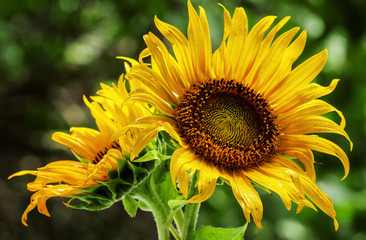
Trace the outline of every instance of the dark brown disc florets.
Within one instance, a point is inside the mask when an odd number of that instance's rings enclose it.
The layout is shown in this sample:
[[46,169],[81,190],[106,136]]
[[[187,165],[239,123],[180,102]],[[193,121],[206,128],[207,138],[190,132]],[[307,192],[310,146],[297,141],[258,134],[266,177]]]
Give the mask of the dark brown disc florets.
[[213,80],[192,85],[180,99],[180,103],[176,108],[176,113],[175,118],[181,135],[188,140],[191,146],[197,154],[202,156],[204,160],[217,166],[226,169],[244,169],[247,167],[255,166],[269,158],[275,153],[279,142],[278,137],[279,133],[272,110],[264,98],[258,93],[240,83],[231,80],[227,81],[223,80]]
[[116,141],[112,143],[109,147],[105,147],[105,148],[100,150],[96,155],[94,159],[93,163],[95,163],[95,164],[100,162],[110,149],[116,149],[121,150],[121,148],[118,142],[119,141]]

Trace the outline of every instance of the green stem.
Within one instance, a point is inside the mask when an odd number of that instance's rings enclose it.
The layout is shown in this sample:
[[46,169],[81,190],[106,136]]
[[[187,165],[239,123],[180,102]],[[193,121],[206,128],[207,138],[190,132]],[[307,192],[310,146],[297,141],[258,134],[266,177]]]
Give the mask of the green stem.
[[178,229],[179,233],[182,233],[183,231],[184,219],[184,215],[182,209],[180,209],[176,211],[174,217],[174,221]]
[[176,240],[181,240],[181,238],[179,234],[176,229],[175,229],[173,225],[170,226],[170,231]]
[[150,191],[150,194],[145,194],[145,192],[149,193],[147,188],[146,191],[142,191],[138,193],[135,197],[141,200],[146,203],[146,204],[152,211],[157,228],[158,234],[158,239],[161,240],[169,240],[170,238],[170,234],[169,230],[170,226],[167,226],[166,223],[168,219],[168,214],[166,213],[164,205],[158,195],[154,191]]
[[185,240],[190,233],[195,230],[196,225],[198,216],[199,209],[200,207],[200,203],[190,203],[192,204],[187,204],[185,208],[184,219],[182,237],[182,239]]
[[[178,209],[174,210],[171,210],[171,211],[167,219],[166,226],[166,227],[170,229],[170,231],[176,240],[181,240],[181,236],[179,235],[181,232],[182,234],[184,217],[182,209]],[[175,222],[178,229],[178,232],[174,227],[172,224],[173,220],[173,218]]]

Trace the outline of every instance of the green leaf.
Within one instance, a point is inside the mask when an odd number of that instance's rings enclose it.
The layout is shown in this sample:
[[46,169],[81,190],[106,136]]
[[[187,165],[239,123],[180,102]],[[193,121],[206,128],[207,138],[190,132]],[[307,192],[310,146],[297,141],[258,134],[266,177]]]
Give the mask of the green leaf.
[[151,208],[143,201],[139,200],[138,203],[140,209],[144,211],[151,212]]
[[118,177],[122,176],[121,175],[121,171],[122,173],[123,171],[126,167],[127,163],[127,161],[124,157],[123,159],[117,158],[118,168],[117,167]]
[[153,173],[151,179],[150,187],[155,189],[156,192],[159,193],[159,197],[164,204],[166,205],[168,211],[170,209],[168,205],[168,201],[170,200],[179,199],[180,196],[176,190],[175,190],[169,169],[169,162],[167,161],[163,161],[157,167]]
[[67,205],[73,208],[80,209],[85,209],[93,211],[97,210],[101,210],[109,207],[115,202],[119,200],[132,188],[132,184],[126,182],[119,178],[109,181],[99,181],[100,185],[83,188],[84,193],[71,196],[77,198],[84,203],[77,205]]
[[[161,136],[161,140],[167,148],[164,150],[167,150],[166,154],[170,154],[170,155],[178,148],[180,148],[180,146],[177,141],[172,138],[167,132],[163,131],[161,131],[160,133],[159,131],[159,136]],[[168,148],[170,149],[167,149]]]
[[123,196],[126,193],[132,188],[132,184],[128,183],[121,179],[115,179],[113,180],[108,182],[107,186],[110,192],[111,191],[113,194],[113,199],[116,201],[120,200]]
[[171,210],[173,210],[173,211],[178,209],[181,208],[187,204],[188,204],[188,202],[184,200],[170,200],[169,199],[168,204]]
[[[147,176],[148,176],[149,172],[146,168],[139,167],[134,164],[130,162],[128,162],[129,168],[130,169],[132,170],[133,182],[133,184],[139,183],[139,182]],[[121,177],[121,178],[125,180],[126,175],[122,174]],[[130,175],[129,177],[131,177]]]
[[108,208],[113,205],[114,202],[110,201],[105,201],[95,198],[83,198],[79,197],[78,199],[86,203],[75,205],[66,204],[68,205],[66,206],[76,209],[80,209],[84,210],[95,211],[102,210]]
[[170,156],[167,156],[162,154],[155,150],[151,150],[141,157],[133,161],[134,163],[137,162],[145,162],[153,160],[165,160],[170,159]]
[[248,223],[247,222],[244,226],[237,228],[217,228],[210,226],[202,226],[197,230],[191,233],[187,238],[187,240],[243,240],[244,238],[244,234],[247,228]]
[[130,196],[131,195],[126,194],[123,198],[123,204],[126,211],[130,216],[131,217],[135,217],[138,209],[139,205],[135,199]]

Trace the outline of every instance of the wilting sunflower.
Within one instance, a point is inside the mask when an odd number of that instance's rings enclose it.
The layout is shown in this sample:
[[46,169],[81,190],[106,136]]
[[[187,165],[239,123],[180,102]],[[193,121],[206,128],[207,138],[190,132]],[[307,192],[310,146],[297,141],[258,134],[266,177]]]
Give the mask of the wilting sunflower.
[[[305,206],[315,209],[314,204],[332,218],[337,229],[336,213],[331,200],[315,183],[315,176],[313,150],[338,157],[345,168],[345,178],[349,171],[349,161],[343,150],[336,144],[313,133],[335,133],[345,136],[352,143],[344,130],[345,120],[341,112],[326,102],[317,98],[331,93],[335,88],[339,80],[333,80],[329,86],[324,87],[312,82],[322,69],[327,59],[327,51],[325,50],[311,57],[293,69],[293,63],[297,60],[304,48],[306,40],[306,31],[299,33],[299,28],[295,27],[275,37],[277,33],[290,18],[281,19],[274,27],[270,28],[276,17],[270,16],[263,18],[249,32],[247,17],[243,8],[236,8],[232,18],[224,6],[224,25],[222,42],[212,54],[212,49],[208,24],[204,9],[200,8],[199,16],[188,0],[189,21],[187,38],[176,28],[155,18],[155,24],[163,36],[171,43],[174,55],[170,54],[165,44],[152,33],[143,36],[147,47],[140,55],[139,64],[132,67],[126,78],[131,82],[142,82],[146,86],[131,93],[130,100],[152,104],[161,114],[147,117],[138,121],[141,126],[150,126],[143,131],[143,140],[133,150],[131,156],[136,156],[142,148],[152,140],[161,129],[166,131],[181,144],[174,152],[171,159],[171,177],[187,200],[192,203],[201,202],[209,198],[214,191],[218,178],[224,179],[232,188],[233,193],[241,207],[248,222],[251,215],[257,226],[261,228],[263,208],[258,192],[253,188],[253,184],[257,184],[269,192],[274,191],[279,195],[287,209],[291,209],[291,201],[298,203],[298,212]],[[193,175],[198,170],[199,175],[196,185],[199,193],[189,199],[188,188]],[[321,115],[335,111],[341,118],[340,125]],[[151,57],[151,63],[144,62],[146,57]]]
[[[77,127],[70,128],[71,134],[67,134],[62,132],[57,132],[52,135],[52,139],[70,148],[78,157],[82,161],[64,160],[50,163],[43,167],[39,168],[35,171],[25,170],[14,174],[8,178],[27,174],[31,174],[37,176],[35,180],[27,185],[29,191],[36,192],[31,196],[31,201],[22,216],[22,223],[27,226],[27,214],[37,206],[39,212],[45,215],[50,216],[46,206],[46,201],[52,197],[67,197],[72,198],[80,194],[87,194],[86,188],[99,185],[104,181],[110,180],[108,173],[110,169],[117,169],[118,165],[117,159],[124,159],[124,152],[130,152],[135,143],[137,130],[132,129],[119,138],[113,138],[113,135],[125,126],[133,123],[135,119],[150,115],[150,112],[145,107],[127,103],[123,104],[128,94],[125,88],[125,83],[122,76],[117,86],[110,87],[101,83],[102,89],[98,92],[99,96],[91,98],[95,101],[89,102],[85,96],[84,101],[89,108],[95,120],[97,126],[99,130],[89,128]],[[102,97],[108,93],[108,98]]]

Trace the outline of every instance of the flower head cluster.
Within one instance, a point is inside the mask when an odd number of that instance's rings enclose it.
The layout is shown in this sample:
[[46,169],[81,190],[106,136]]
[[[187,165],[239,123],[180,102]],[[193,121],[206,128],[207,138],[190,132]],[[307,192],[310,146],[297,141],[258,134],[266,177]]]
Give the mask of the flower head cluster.
[[[125,130],[123,136],[115,137],[123,128],[131,124],[137,119],[151,115],[150,109],[143,105],[136,105],[130,102],[124,103],[128,95],[125,85],[125,81],[122,74],[117,86],[114,85],[111,87],[101,83],[101,90],[97,91],[98,96],[92,97],[92,103],[84,96],[84,100],[95,120],[98,130],[81,127],[72,127],[69,134],[62,132],[55,132],[52,136],[53,140],[68,147],[74,154],[78,160],[65,160],[52,162],[43,167],[39,168],[35,171],[19,171],[8,178],[29,174],[35,175],[36,179],[32,182],[28,183],[28,190],[34,192],[29,205],[22,216],[22,222],[26,226],[27,214],[37,206],[40,213],[50,216],[46,206],[46,201],[52,197],[76,197],[80,195],[90,195],[90,188],[98,186],[112,180],[110,171],[118,169],[120,159],[126,159],[126,153],[129,153],[136,144],[139,129],[129,129]],[[129,88],[133,89],[136,86],[132,83]]]

